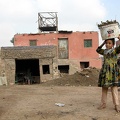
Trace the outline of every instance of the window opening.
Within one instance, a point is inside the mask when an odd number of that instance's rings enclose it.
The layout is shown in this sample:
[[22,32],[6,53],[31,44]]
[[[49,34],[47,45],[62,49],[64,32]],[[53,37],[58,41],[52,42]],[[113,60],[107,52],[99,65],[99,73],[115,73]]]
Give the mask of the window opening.
[[89,66],[89,62],[80,62],[80,66],[82,69],[90,67]]
[[69,73],[69,65],[60,65],[59,64],[58,69],[60,72],[61,73]]
[[50,74],[50,72],[49,65],[44,65],[42,66],[43,72],[43,74]]
[[30,41],[30,46],[37,46],[37,40],[30,40],[29,43]]
[[92,47],[92,40],[90,39],[85,39],[84,42],[84,47]]

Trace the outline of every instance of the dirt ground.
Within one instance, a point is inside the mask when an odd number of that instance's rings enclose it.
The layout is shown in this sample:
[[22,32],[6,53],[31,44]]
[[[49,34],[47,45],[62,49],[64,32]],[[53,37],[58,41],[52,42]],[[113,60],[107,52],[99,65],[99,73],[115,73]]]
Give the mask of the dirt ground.
[[[114,109],[114,107],[112,103],[112,99],[110,90],[109,89],[108,95],[107,108],[103,110],[98,110],[97,107],[99,106],[101,94],[101,88],[97,87],[97,82],[98,76],[99,70],[93,69],[89,69],[87,70],[82,71],[84,72],[73,74],[75,75],[68,75],[55,80],[40,84],[41,85],[18,85],[4,86],[0,86],[0,120],[120,120],[120,113],[116,113]],[[59,106],[62,105],[64,106]]]

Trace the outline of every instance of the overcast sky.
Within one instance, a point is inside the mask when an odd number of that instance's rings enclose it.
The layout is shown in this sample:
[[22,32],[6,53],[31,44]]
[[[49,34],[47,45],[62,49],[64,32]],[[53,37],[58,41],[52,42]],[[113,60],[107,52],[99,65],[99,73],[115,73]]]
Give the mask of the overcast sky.
[[21,33],[19,34],[26,33],[37,33],[38,31],[38,21],[37,23],[38,17],[38,13],[41,12],[57,12],[58,20],[58,30],[63,30],[82,31],[99,31],[98,27],[97,29],[97,24],[101,22],[101,21],[112,20],[116,19],[119,23],[120,21],[120,9],[119,11],[120,5],[120,1],[118,0],[0,0],[0,47],[5,46],[12,46],[12,43],[9,41],[13,38],[16,33]]

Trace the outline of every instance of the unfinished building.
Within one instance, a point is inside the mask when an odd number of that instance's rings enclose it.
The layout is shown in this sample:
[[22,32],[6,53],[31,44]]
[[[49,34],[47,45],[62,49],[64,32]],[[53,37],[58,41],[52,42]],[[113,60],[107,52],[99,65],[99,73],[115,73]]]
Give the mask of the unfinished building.
[[102,63],[100,58],[96,51],[96,49],[98,46],[99,45],[98,32],[81,32],[63,31],[59,31],[56,33],[45,33],[27,34],[16,34],[14,37],[14,46],[45,46],[54,45],[58,48],[56,49],[57,55],[57,63],[60,73],[64,73],[73,74],[77,71],[81,71],[83,68],[92,67],[100,68]]
[[57,57],[56,50],[56,46],[32,46],[30,47],[2,47],[0,53],[0,81],[4,83],[0,83],[2,84],[38,84],[49,80],[54,79],[58,77],[57,62],[56,55]]

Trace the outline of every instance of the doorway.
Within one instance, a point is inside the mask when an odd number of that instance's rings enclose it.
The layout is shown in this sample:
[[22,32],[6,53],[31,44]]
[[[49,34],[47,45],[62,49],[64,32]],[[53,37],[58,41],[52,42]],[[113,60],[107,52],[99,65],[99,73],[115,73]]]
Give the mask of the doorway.
[[40,82],[40,76],[39,63],[39,59],[26,59],[22,60],[16,59],[15,62],[16,67],[15,78],[15,83],[18,84],[39,84]]
[[68,57],[68,38],[59,38],[58,41],[58,58],[61,59],[68,59],[69,55]]

